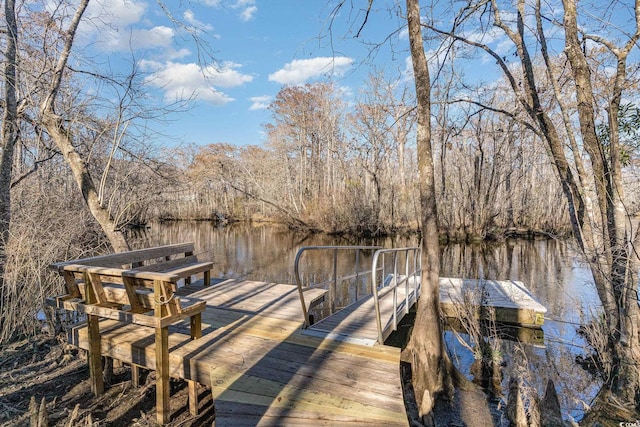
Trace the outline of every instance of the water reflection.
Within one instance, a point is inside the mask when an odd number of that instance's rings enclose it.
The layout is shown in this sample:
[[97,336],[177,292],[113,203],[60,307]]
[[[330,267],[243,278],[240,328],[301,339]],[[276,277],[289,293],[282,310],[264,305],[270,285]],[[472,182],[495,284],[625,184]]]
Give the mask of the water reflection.
[[[523,281],[532,293],[548,310],[544,326],[545,346],[535,346],[506,341],[501,341],[501,352],[506,363],[505,380],[523,365],[529,366],[528,385],[542,393],[548,379],[553,379],[559,392],[565,416],[581,417],[584,402],[588,403],[598,387],[584,371],[573,363],[575,356],[583,353],[583,343],[575,328],[599,308],[597,296],[588,271],[580,263],[579,258],[568,243],[560,241],[525,241],[512,240],[499,244],[473,245],[449,245],[441,248],[441,276]],[[137,236],[134,245],[138,247],[194,241],[198,258],[214,262],[212,277],[248,279],[293,284],[293,264],[299,247],[321,245],[376,245],[388,248],[418,245],[416,236],[379,239],[348,239],[332,236],[296,232],[269,224],[251,225],[246,224],[218,227],[206,222],[174,222],[154,225],[147,232]],[[318,282],[331,278],[332,255],[318,256],[306,254],[305,280]],[[458,344],[450,332],[446,336],[452,356],[463,372],[469,372],[473,357],[470,352]],[[345,257],[340,259],[338,272],[353,270],[354,258]],[[343,291],[340,304],[346,304],[355,297],[355,290]],[[371,260],[364,257],[360,261],[365,267]],[[365,290],[362,284],[358,291],[360,296]]]
[[[557,387],[565,417],[579,419],[597,391],[599,384],[588,374],[574,363],[575,355],[588,353],[583,340],[576,332],[577,327],[596,312],[600,307],[595,288],[591,280],[589,271],[580,263],[579,257],[568,242],[556,241],[520,241],[514,240],[498,245],[480,245],[476,246],[454,245],[443,248],[441,272],[442,276],[480,278],[502,280],[518,280],[524,282],[533,294],[547,309],[544,327],[544,346],[522,344],[505,340],[500,342],[500,355],[505,363],[503,389],[508,378],[517,374],[524,379],[527,386],[542,394],[548,379],[552,379]],[[452,333],[448,331],[446,338],[452,356],[463,372],[470,372],[474,359],[468,350],[459,344]]]

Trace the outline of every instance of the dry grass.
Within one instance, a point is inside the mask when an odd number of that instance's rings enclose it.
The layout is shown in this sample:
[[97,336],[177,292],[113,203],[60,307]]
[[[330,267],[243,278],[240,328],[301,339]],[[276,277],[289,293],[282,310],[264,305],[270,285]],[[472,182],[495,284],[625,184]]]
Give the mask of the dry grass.
[[45,298],[63,293],[63,281],[49,267],[52,263],[83,255],[90,248],[97,252],[105,249],[108,246],[85,209],[71,209],[57,205],[55,199],[41,194],[41,198],[31,198],[19,201],[10,229],[10,238],[5,247],[7,258],[6,268],[0,289],[0,344],[27,336],[32,336],[46,330],[53,333],[53,311],[46,309]]

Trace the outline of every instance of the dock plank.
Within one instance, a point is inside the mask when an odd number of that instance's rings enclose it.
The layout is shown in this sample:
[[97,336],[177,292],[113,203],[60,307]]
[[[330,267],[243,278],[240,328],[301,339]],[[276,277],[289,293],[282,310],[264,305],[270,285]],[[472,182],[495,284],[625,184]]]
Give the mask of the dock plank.
[[369,419],[377,421],[397,421],[398,415],[404,409],[397,406],[389,409],[377,404],[372,404],[371,400],[364,402],[356,400],[359,393],[344,394],[343,390],[328,387],[323,389],[314,386],[313,382],[297,384],[249,374],[245,372],[233,371],[215,365],[211,370],[212,395],[216,401],[228,400],[234,402],[240,402],[247,399],[244,403],[249,403],[278,408],[284,408],[328,414],[345,415],[355,418],[366,412]]
[[[259,314],[271,317],[301,321],[303,317],[297,287],[284,284],[231,279],[217,283],[210,287],[190,286],[180,288],[177,293],[180,297],[189,295],[206,301],[208,306],[254,314]],[[327,294],[325,289],[316,289],[305,290],[305,299],[308,306]]]
[[[332,337],[352,342],[360,342],[364,345],[374,345],[378,339],[378,330],[376,320],[375,304],[373,296],[369,295],[342,309],[336,313],[312,325],[307,331],[311,336],[318,332],[322,336]],[[379,303],[381,315],[383,332],[383,339],[386,339],[393,330],[392,316],[394,311],[393,302],[393,292],[388,292],[379,298]],[[403,309],[405,304],[405,294],[403,289],[398,287],[398,309]],[[409,300],[411,306],[415,301],[412,292]],[[404,314],[400,313],[397,318],[398,323]]]

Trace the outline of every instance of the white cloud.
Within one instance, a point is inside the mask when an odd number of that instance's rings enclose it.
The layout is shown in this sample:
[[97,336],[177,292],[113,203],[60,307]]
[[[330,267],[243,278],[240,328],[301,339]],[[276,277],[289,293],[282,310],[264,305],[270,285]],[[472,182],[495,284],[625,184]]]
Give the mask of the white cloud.
[[[173,28],[165,26],[152,26],[146,17],[149,7],[147,1],[131,0],[98,0],[90,2],[86,11],[79,30],[84,42],[92,44],[107,52],[115,52],[145,49],[162,49],[164,59],[174,59],[185,55],[185,50],[175,51],[172,46],[176,34]],[[60,13],[73,14],[74,10],[68,8]],[[49,2],[46,7],[50,8],[55,6],[53,2]]]
[[117,45],[120,37],[119,30],[140,22],[148,7],[147,3],[143,1],[111,0],[99,0],[89,2],[80,26],[80,31],[84,36],[95,37],[101,42],[109,46]]
[[245,83],[251,82],[253,80],[253,76],[240,73],[237,69],[241,67],[241,65],[233,62],[225,62],[221,68],[214,66],[208,66],[205,71],[215,85],[225,87],[232,87],[239,86]]
[[149,29],[136,29],[128,31],[121,31],[116,33],[108,42],[108,47],[112,50],[120,51],[127,50],[133,50],[153,48],[169,48],[172,44],[174,36],[174,30],[168,27],[163,26],[160,26]]
[[[118,39],[118,29],[123,28],[140,22],[148,7],[146,1],[130,0],[96,0],[89,3],[78,28],[79,35],[88,43],[99,43],[107,46],[113,44],[113,40]],[[76,11],[76,6],[71,2],[62,2],[51,0],[46,0],[44,6],[47,11],[68,21],[62,25],[67,26]]]
[[164,91],[165,100],[170,102],[191,97],[209,102],[216,105],[221,105],[231,102],[233,98],[218,90],[217,87],[229,88],[239,86],[253,80],[253,76],[241,73],[237,70],[241,65],[229,62],[225,63],[220,67],[210,66],[203,68],[194,63],[182,63],[170,62],[162,63],[151,61],[144,61],[140,63],[142,69],[152,73],[146,80],[150,84]]
[[252,103],[252,104],[249,109],[250,111],[267,109],[272,101],[272,97],[270,96],[258,96],[256,97],[250,97],[249,99]]
[[251,6],[244,8],[240,13],[240,18],[244,21],[246,22],[252,20],[257,12],[257,7],[255,6]]
[[148,6],[145,1],[125,0],[99,0],[96,2],[90,2],[86,12],[87,16],[94,18],[107,18],[104,22],[108,25],[115,23],[120,27],[125,27],[132,24],[139,23]]
[[198,2],[206,6],[215,7],[220,7],[221,1],[222,0],[201,0]]
[[281,69],[269,75],[269,80],[284,84],[295,85],[302,84],[310,80],[329,74],[337,76],[342,76],[350,68],[353,63],[353,59],[346,57],[319,57],[315,58],[300,60],[295,60],[287,64]]

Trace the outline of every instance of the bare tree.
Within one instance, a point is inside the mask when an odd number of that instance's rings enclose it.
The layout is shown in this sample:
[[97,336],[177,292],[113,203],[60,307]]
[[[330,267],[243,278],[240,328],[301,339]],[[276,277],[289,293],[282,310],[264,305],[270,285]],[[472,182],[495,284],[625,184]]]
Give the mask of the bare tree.
[[422,289],[414,326],[409,342],[405,350],[412,365],[413,384],[421,417],[429,416],[434,406],[436,394],[445,390],[447,380],[453,368],[446,354],[442,333],[439,310],[439,267],[438,226],[435,179],[431,141],[431,104],[429,68],[424,50],[420,20],[420,8],[418,0],[407,0],[407,20],[416,92],[417,108],[417,144],[422,236],[422,268],[421,285]]
[[[565,52],[570,63],[574,79],[581,138],[591,164],[599,215],[586,219],[593,222],[594,226],[582,228],[582,233],[576,236],[589,260],[599,294],[604,306],[604,315],[609,333],[609,344],[613,359],[613,373],[607,384],[611,391],[625,401],[640,407],[640,310],[638,303],[638,283],[640,232],[632,229],[628,220],[623,182],[619,125],[618,118],[623,91],[627,83],[627,59],[640,37],[640,2],[635,2],[635,28],[623,45],[619,46],[600,36],[588,35],[582,36],[604,46],[614,57],[615,67],[608,99],[607,111],[609,144],[606,151],[596,131],[597,106],[591,81],[591,72],[586,53],[579,36],[576,0],[564,0]],[[604,253],[599,246],[589,246],[599,240],[604,246]],[[603,237],[585,235],[595,230]]]
[[4,4],[4,16],[6,24],[6,32],[5,63],[3,76],[4,96],[4,112],[2,122],[2,153],[0,157],[0,275],[3,281],[6,261],[6,254],[5,249],[9,241],[9,232],[11,217],[11,196],[10,192],[14,158],[14,150],[19,137],[19,126],[17,92],[17,57],[18,33],[15,8],[15,0],[7,0]]
[[43,124],[48,133],[62,153],[71,169],[77,184],[89,209],[111,243],[116,252],[128,250],[129,246],[123,233],[119,228],[108,211],[101,203],[97,188],[90,173],[86,162],[75,148],[70,130],[65,125],[65,120],[56,111],[56,102],[63,83],[63,79],[78,27],[88,4],[89,0],[81,0],[66,30],[61,34],[62,40],[62,47],[56,63],[52,71],[51,81],[46,94],[39,106]]

